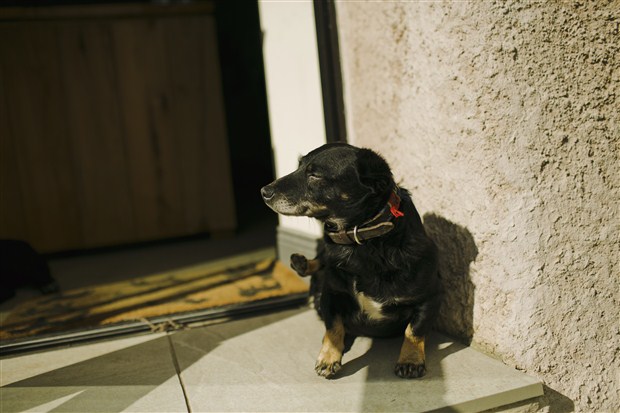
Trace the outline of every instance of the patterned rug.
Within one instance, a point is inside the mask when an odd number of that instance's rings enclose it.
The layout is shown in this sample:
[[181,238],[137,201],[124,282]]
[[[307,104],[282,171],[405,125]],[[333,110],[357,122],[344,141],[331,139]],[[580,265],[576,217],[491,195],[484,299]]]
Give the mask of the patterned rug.
[[172,271],[124,281],[72,290],[27,301],[16,307],[2,324],[0,331],[0,340],[10,340],[41,335],[54,334],[133,321],[149,322],[152,318],[213,308],[247,303],[306,292],[308,288],[307,284],[291,270],[275,259],[273,250],[269,249]]

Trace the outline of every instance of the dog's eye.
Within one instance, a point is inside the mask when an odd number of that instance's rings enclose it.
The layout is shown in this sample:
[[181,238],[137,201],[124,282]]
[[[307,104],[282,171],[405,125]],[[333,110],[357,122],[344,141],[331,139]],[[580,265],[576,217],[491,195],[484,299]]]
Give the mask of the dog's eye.
[[308,180],[311,181],[316,181],[322,179],[320,178],[322,177],[315,173],[309,173],[308,176]]

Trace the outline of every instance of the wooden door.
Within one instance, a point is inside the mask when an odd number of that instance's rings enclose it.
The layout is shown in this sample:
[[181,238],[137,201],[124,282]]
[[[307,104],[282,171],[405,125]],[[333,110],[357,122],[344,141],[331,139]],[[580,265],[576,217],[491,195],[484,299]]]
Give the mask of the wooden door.
[[217,49],[215,25],[210,2],[196,5],[93,6],[0,10],[0,238],[21,238],[44,252],[120,244],[207,232],[232,231],[235,226],[235,214]]

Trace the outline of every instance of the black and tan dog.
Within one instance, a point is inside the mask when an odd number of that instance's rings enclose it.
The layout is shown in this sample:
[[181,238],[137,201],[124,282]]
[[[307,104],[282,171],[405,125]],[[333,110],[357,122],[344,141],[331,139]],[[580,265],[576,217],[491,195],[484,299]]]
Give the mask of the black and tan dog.
[[404,339],[394,374],[404,378],[416,378],[425,374],[425,336],[435,319],[439,309],[441,289],[437,269],[437,253],[435,245],[426,234],[419,216],[408,192],[395,184],[391,171],[385,160],[373,151],[344,144],[326,144],[301,158],[297,170],[262,188],[261,192],[266,204],[279,214],[315,217],[324,223],[324,241],[316,259],[309,260],[297,253],[291,256],[292,267],[301,275],[312,275],[310,293],[319,315],[326,325],[326,331],[315,368],[318,374],[325,377],[333,377],[341,366],[342,354],[356,336],[384,337],[404,333]]

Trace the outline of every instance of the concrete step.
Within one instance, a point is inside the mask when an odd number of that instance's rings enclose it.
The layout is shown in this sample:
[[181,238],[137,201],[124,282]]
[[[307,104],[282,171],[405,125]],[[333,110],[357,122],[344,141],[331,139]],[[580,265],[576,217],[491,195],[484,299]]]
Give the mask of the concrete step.
[[353,412],[372,411],[424,412],[433,411],[478,412],[537,398],[543,394],[542,383],[537,379],[526,375],[472,348],[467,347],[439,334],[433,334],[427,342],[427,374],[423,379],[403,380],[393,375],[393,367],[401,347],[401,339],[378,339],[358,338],[343,359],[343,367],[335,379],[328,380],[317,376],[314,371],[314,362],[319,350],[324,328],[313,310],[301,309],[288,311],[178,332],[171,336],[181,373],[181,379],[192,411],[278,411]]

